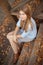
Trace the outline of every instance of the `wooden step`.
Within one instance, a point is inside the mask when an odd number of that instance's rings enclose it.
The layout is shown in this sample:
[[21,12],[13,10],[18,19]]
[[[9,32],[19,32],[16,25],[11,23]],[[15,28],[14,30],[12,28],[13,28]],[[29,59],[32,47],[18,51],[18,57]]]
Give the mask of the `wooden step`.
[[26,43],[24,43],[22,50],[17,63],[16,65],[27,65],[30,55],[32,51],[33,45],[34,47],[34,43],[35,39],[34,41]]

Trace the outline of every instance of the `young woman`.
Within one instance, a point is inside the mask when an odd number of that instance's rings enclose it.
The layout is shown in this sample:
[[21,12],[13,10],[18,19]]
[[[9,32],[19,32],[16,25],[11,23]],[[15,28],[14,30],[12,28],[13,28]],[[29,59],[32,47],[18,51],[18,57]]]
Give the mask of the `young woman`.
[[[37,34],[37,30],[35,21],[32,17],[31,8],[29,5],[27,5],[23,7],[22,10],[20,10],[18,14],[19,14],[19,19],[16,25],[16,26],[15,30],[7,34],[7,37],[10,42],[11,45],[15,55],[17,55],[19,51],[18,43],[19,44],[21,45],[23,41],[24,42],[29,42],[35,39],[35,38]],[[16,60],[17,60],[17,59],[16,58]]]

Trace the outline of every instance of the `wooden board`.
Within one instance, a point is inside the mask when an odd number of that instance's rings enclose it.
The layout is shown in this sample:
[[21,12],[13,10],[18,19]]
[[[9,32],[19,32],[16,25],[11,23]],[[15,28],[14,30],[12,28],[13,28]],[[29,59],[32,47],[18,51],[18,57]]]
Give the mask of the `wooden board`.
[[[0,24],[0,65],[2,65],[11,64],[13,56],[13,52],[9,42],[7,39],[6,35],[11,31],[13,31],[15,28],[15,24],[16,24],[14,19],[11,15],[9,10],[8,10],[6,1],[2,1],[1,3],[0,1],[0,21],[2,24]],[[1,21],[2,21],[3,22],[1,22]],[[10,62],[9,63],[9,61],[10,61]]]
[[22,5],[28,2],[29,1],[31,0],[25,0],[27,1],[23,0],[8,0],[9,5],[10,3],[11,8],[15,8],[14,9],[20,6],[21,5]]
[[17,63],[16,65],[27,65],[31,52],[34,45],[34,41],[31,42],[25,43],[24,44],[22,50]]

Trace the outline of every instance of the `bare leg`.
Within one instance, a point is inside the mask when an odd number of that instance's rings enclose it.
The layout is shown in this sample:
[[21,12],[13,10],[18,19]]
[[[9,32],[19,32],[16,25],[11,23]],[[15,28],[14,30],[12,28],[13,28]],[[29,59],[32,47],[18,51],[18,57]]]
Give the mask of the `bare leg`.
[[14,61],[15,64],[17,60],[18,60],[20,48],[19,47],[17,44],[18,42],[15,43],[13,39],[13,36],[14,32],[11,32],[7,34],[7,38],[9,41],[12,48],[14,52],[14,57],[13,55]]
[[14,52],[16,55],[18,52],[18,48],[17,44],[13,41],[13,37],[12,32],[10,33],[8,33],[7,37],[9,41]]
[[18,47],[16,43],[14,43],[11,39],[9,40],[12,48],[15,54],[19,53],[18,52]]

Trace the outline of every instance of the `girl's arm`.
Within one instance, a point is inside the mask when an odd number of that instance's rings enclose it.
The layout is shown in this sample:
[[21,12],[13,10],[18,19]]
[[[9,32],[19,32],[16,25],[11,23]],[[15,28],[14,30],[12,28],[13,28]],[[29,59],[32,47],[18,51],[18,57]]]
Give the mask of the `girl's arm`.
[[14,35],[16,35],[19,30],[19,27],[17,25],[14,32]]
[[17,42],[17,37],[16,36],[19,29],[19,28],[20,27],[16,26],[13,37],[14,42]]
[[19,19],[16,25],[16,27],[14,33],[15,34],[19,31],[21,19]]
[[15,36],[18,38],[24,38],[20,35]]
[[26,37],[29,33],[30,32],[25,32],[25,30],[22,34],[18,35],[17,34],[17,38],[22,38]]

